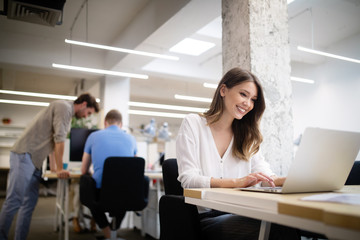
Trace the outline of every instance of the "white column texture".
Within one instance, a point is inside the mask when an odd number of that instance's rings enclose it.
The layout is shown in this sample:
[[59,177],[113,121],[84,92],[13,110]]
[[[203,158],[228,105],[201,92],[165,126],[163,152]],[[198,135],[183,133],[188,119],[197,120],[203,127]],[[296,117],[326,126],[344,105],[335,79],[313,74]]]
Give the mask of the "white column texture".
[[264,90],[266,105],[266,109],[261,124],[262,133],[264,137],[264,141],[261,146],[262,152],[276,174],[285,176],[293,159],[293,126],[292,103],[292,92],[290,80],[290,55],[289,46],[288,27],[287,4],[285,0],[244,0],[240,1],[232,0],[223,0],[222,5],[223,27],[223,64],[224,72],[236,66],[242,67],[251,71],[259,78]]
[[104,80],[103,79],[102,93],[104,116],[104,118],[108,111],[115,109],[119,110],[122,115],[123,121],[123,128],[127,128],[129,124],[128,107],[128,103],[130,99],[130,79],[128,78],[115,77],[111,76],[106,76]]

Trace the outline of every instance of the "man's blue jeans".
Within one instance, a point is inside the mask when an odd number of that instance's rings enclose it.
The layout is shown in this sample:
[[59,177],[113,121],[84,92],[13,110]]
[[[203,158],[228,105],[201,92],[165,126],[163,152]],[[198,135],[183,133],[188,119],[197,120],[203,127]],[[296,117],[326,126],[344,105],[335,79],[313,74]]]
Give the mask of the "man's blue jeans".
[[33,164],[29,153],[19,154],[11,152],[10,155],[10,161],[9,182],[6,195],[6,199],[2,207],[0,214],[0,240],[8,239],[8,235],[11,224],[16,213],[18,212],[14,239],[18,240],[22,240],[26,239],[29,230],[32,214],[38,200],[39,188],[39,184],[41,176],[41,170],[35,168]]

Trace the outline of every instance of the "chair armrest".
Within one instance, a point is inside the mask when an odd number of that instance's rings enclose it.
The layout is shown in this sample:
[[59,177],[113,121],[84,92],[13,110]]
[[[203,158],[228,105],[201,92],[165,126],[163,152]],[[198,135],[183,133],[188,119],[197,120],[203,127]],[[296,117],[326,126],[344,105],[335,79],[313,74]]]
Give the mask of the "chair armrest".
[[177,239],[196,240],[201,239],[200,234],[200,227],[199,216],[198,211],[196,206],[188,204],[184,202],[184,197],[176,195],[163,195],[160,199],[159,205],[160,219],[160,240],[179,240]]

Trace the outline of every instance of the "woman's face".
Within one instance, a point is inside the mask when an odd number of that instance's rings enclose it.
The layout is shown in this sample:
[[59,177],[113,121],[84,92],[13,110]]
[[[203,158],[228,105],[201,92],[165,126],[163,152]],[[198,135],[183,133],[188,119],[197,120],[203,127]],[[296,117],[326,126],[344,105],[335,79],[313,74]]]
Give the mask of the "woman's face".
[[254,82],[246,81],[248,82],[243,82],[229,89],[224,84],[221,89],[220,93],[223,98],[224,103],[225,107],[224,113],[228,113],[231,116],[236,119],[241,119],[249,112],[253,109],[255,102],[257,98],[257,88]]

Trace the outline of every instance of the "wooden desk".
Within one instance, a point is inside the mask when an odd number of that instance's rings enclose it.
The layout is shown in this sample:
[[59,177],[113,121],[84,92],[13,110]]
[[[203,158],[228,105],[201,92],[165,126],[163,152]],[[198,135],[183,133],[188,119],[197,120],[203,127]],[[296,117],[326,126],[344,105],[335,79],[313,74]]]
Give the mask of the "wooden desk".
[[[324,234],[330,238],[339,239],[360,239],[360,205],[351,205],[335,203],[302,201],[300,198],[320,193],[294,194],[277,194],[248,192],[232,189],[184,189],[185,202],[187,203],[214,209],[244,216],[262,220],[262,224],[259,239],[267,239],[269,228],[269,222],[285,225]],[[360,186],[346,186],[339,192],[348,193],[360,193]]]
[[[326,202],[301,201],[296,199],[290,199],[291,195],[288,198],[278,203],[278,210],[279,214],[284,214],[297,217],[323,222],[325,225],[330,227],[330,231],[329,235],[338,238],[342,238],[337,231],[332,231],[331,226],[338,228],[346,229],[357,232],[357,239],[360,239],[360,205],[353,205],[336,203]],[[355,186],[346,186],[339,192],[346,193],[355,193],[360,194],[360,185]],[[312,193],[307,195],[313,195]]]

